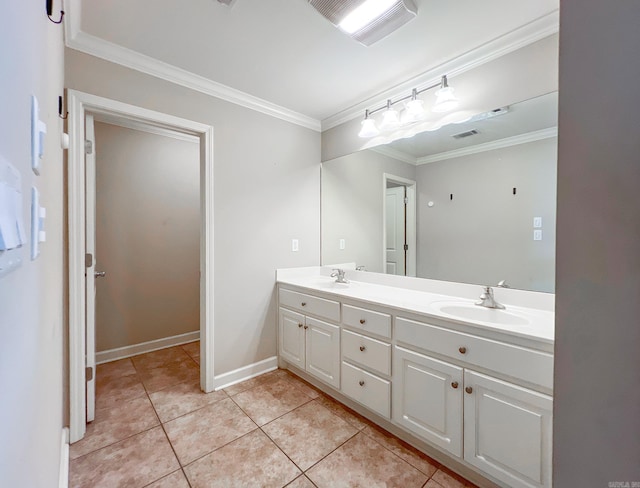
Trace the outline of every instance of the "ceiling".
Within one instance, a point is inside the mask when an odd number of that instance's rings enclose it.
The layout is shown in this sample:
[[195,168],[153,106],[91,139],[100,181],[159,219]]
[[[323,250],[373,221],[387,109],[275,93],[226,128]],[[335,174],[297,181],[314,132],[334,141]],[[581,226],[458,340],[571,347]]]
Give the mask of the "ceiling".
[[368,47],[362,46],[338,30],[311,7],[306,0],[237,0],[230,8],[214,0],[80,0],[81,14],[77,21],[82,32],[142,54],[312,118],[323,120],[515,30],[558,9],[559,0],[532,0],[523,2],[510,0],[458,0],[454,2],[438,0],[414,0],[418,8],[417,17],[386,38]]

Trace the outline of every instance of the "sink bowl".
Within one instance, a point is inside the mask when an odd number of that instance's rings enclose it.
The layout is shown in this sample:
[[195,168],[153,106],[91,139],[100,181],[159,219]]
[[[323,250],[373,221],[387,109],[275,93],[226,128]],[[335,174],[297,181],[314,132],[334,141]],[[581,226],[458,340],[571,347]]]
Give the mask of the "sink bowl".
[[478,306],[472,303],[444,302],[437,302],[431,305],[438,311],[446,315],[463,320],[483,322],[493,324],[517,326],[529,325],[532,322],[525,316],[505,310],[494,309]]
[[304,281],[312,286],[317,288],[331,290],[335,290],[346,289],[354,286],[354,283],[350,282],[346,283],[337,283],[334,278],[324,277],[315,277]]

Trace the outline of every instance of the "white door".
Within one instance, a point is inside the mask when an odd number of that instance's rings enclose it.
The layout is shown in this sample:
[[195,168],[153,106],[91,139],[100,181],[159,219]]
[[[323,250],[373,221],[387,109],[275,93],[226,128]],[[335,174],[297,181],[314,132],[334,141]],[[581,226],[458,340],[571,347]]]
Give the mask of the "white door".
[[340,327],[307,317],[305,322],[306,336],[306,371],[321,380],[338,389],[340,388]]
[[95,299],[96,294],[95,285],[96,272],[95,251],[95,169],[96,165],[95,150],[95,141],[94,118],[90,115],[86,115],[85,120],[86,147],[85,154],[85,162],[86,214],[85,218],[86,232],[86,332],[85,354],[86,370],[86,422],[92,422],[95,417]]
[[459,367],[397,346],[394,355],[394,387],[393,414],[394,420],[418,436],[444,449],[458,457],[462,457],[463,413],[462,407],[463,397],[463,369]]
[[406,221],[405,186],[399,186],[386,189],[385,200],[386,265],[386,273],[405,276],[406,274],[406,252],[405,248],[406,240],[406,229],[405,225]]
[[464,407],[464,460],[481,469],[514,488],[534,488],[551,487],[552,411],[552,398],[548,396],[472,371],[465,370],[464,377],[465,394]]
[[279,339],[280,353],[285,360],[302,369],[305,369],[305,331],[304,327],[305,317],[298,313],[281,308],[279,315]]

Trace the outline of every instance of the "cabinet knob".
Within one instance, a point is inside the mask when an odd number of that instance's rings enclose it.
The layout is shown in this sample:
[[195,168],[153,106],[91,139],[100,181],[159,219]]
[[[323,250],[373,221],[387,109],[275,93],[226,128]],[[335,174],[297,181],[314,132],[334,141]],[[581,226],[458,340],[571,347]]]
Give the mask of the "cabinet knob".
[[459,348],[459,352],[462,354],[465,354],[467,352],[467,348],[463,346]]
[[308,328],[307,324],[306,326],[305,324],[304,329],[307,330]]
[[452,388],[457,389],[459,385],[459,383],[455,381],[451,383]]
[[301,328],[303,327],[303,324],[302,323],[298,323],[298,327]]
[[366,347],[362,345],[359,347],[359,348],[361,352],[364,352],[366,349]]
[[364,325],[366,321],[365,319],[360,319],[359,321],[361,325]]
[[361,381],[360,379],[359,384],[361,387],[364,386],[365,383],[362,379]]
[[473,391],[472,387],[469,386],[465,388],[466,393],[471,394]]
[[306,302],[301,302],[301,306],[303,306],[303,307],[307,305]]

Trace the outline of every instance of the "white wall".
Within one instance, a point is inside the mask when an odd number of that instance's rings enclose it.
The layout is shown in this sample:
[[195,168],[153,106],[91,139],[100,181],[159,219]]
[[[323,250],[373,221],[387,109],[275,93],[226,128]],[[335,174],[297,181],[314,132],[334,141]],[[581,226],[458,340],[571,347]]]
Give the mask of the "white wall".
[[[218,375],[276,355],[275,268],[318,265],[320,260],[320,226],[319,215],[320,193],[320,133],[268,116],[72,50],[66,50],[66,81],[67,87],[211,125],[214,129],[214,210],[215,352],[215,373]],[[291,238],[299,239],[299,252],[291,252]]]
[[[29,216],[31,187],[36,186],[40,191],[42,204],[47,210],[46,226],[47,242],[43,243],[40,258],[31,262],[28,248],[22,248],[23,266],[0,280],[0,486],[42,488],[58,486],[61,429],[63,425],[63,216],[63,165],[60,136],[63,123],[57,114],[57,96],[63,94],[63,60],[62,27],[48,22],[43,1],[23,2],[2,2],[3,25],[0,32],[0,99],[2,114],[0,121],[0,153],[21,172],[23,204],[27,234],[30,235]],[[31,94],[36,94],[40,103],[40,117],[47,125],[45,157],[40,177],[30,170]]]
[[192,332],[199,331],[200,211],[200,158],[198,142],[178,139],[103,123],[95,122],[96,185],[96,269],[107,273],[106,277],[96,280],[96,351],[103,351]]
[[562,0],[561,5],[557,261],[554,423],[554,487],[608,487],[610,482],[640,482],[640,138],[638,81],[640,77],[638,58],[640,3],[635,0],[608,2],[597,0]]

